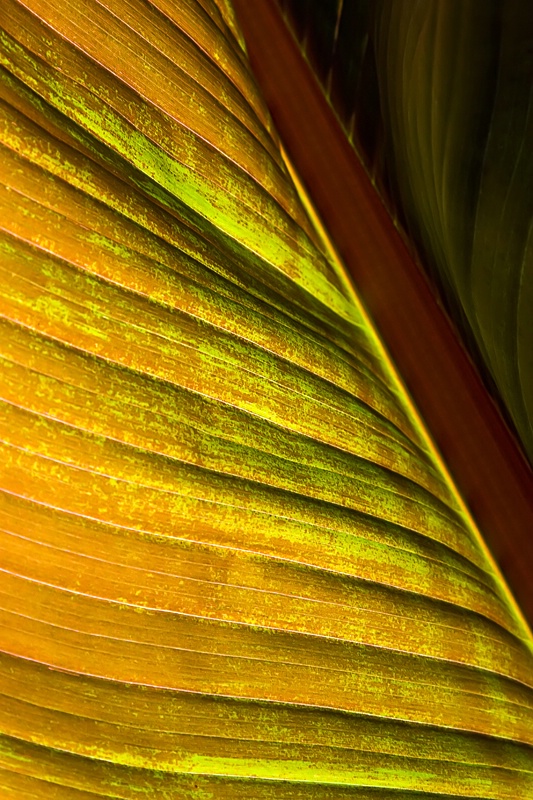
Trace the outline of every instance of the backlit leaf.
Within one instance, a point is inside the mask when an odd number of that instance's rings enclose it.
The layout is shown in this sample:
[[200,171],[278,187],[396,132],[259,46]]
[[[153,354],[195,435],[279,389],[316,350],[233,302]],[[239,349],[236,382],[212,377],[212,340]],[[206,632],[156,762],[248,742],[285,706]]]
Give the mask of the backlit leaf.
[[228,2],[87,0],[52,6],[39,0],[6,0],[0,12],[1,247],[1,526],[0,785],[4,797],[73,798],[372,798],[459,797],[525,800],[533,789],[533,677],[530,636],[338,264],[310,222],[283,160],[272,124],[250,74],[241,35]]

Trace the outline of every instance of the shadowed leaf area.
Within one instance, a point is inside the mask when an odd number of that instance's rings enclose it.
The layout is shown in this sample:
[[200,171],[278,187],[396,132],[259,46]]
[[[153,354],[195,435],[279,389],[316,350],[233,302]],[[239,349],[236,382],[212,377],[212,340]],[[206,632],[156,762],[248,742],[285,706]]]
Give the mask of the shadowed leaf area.
[[533,464],[533,146],[533,6],[522,0],[347,0],[273,0],[283,8],[348,137],[362,154],[366,165],[417,250],[446,307],[494,395],[519,438],[526,454]]
[[340,267],[313,228],[286,168],[268,112],[258,94],[230,5],[222,0],[64,2],[4,0],[0,13],[1,394],[0,781],[1,798],[202,798],[306,798],[527,800],[533,794],[533,662],[530,636]]

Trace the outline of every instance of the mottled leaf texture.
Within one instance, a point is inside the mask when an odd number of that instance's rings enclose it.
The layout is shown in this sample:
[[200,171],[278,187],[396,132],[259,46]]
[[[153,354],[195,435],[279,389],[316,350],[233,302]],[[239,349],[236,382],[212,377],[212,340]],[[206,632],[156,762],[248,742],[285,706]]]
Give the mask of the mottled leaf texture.
[[330,251],[310,224],[286,167],[267,111],[256,90],[234,14],[227,0],[67,0],[59,2],[3,0],[0,11],[1,123],[1,524],[0,797],[64,800],[163,798],[412,800],[416,798],[522,800],[533,797],[533,666],[530,636]]

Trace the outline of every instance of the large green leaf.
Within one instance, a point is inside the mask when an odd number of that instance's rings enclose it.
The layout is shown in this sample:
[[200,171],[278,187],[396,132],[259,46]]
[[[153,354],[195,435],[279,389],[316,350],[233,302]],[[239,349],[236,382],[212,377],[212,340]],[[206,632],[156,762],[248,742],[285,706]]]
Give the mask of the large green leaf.
[[1,107],[2,429],[1,752],[0,786],[5,797],[79,798],[192,797],[266,798],[415,797],[527,798],[533,790],[533,711],[531,638],[333,255],[309,221],[283,160],[271,122],[253,82],[231,8],[227,2],[87,0],[52,6],[43,0],[5,0],[1,10]]

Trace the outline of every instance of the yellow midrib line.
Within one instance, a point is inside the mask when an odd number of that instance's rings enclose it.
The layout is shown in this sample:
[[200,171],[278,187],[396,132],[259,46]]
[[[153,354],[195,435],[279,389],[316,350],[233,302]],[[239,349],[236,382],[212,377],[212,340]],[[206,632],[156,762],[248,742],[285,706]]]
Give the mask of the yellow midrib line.
[[448,469],[445,461],[441,454],[383,342],[378,333],[376,327],[358,295],[352,280],[307,191],[282,143],[280,148],[285,164],[307,214],[344,288],[360,314],[385,368],[397,389],[409,418],[421,436],[461,511],[466,524],[477,541],[495,576],[500,583],[504,594],[512,612],[523,632],[525,638],[533,645],[533,634],[506,582],[504,577]]

